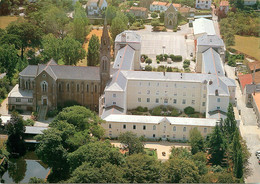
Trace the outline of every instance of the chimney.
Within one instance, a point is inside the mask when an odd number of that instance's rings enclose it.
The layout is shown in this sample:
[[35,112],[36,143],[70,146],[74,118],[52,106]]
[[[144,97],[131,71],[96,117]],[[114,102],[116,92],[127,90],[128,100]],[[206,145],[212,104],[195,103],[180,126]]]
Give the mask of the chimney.
[[121,36],[121,42],[126,42],[126,33],[123,32]]

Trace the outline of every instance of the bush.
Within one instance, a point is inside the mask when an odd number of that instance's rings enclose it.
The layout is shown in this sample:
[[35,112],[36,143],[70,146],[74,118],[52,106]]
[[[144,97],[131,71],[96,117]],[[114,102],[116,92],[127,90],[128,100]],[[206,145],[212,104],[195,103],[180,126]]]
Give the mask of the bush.
[[178,62],[182,61],[182,56],[181,55],[177,55],[173,57],[172,60],[173,61]]
[[158,55],[156,56],[156,60],[163,61],[164,57],[163,59],[163,54]]
[[157,18],[158,16],[159,15],[155,12],[152,12],[151,17],[153,18]]
[[145,61],[148,57],[147,55],[143,54],[142,53],[141,58],[144,58]]
[[175,28],[174,27],[173,32],[177,32],[177,28]]
[[170,57],[166,54],[163,55],[165,61],[166,60],[168,60],[166,59]]
[[149,66],[152,62],[152,59],[148,58],[145,60],[145,64],[146,62]]
[[148,108],[146,107],[139,106],[134,110],[141,112],[147,112],[148,110]]
[[190,61],[186,59],[184,60],[184,64],[190,65]]
[[160,60],[157,60],[157,64],[160,64]]
[[159,107],[155,107],[154,109],[153,107],[151,114],[154,116],[160,116],[162,112],[161,108]]
[[193,107],[189,106],[184,109],[185,114],[190,115],[190,114],[194,114],[195,110]]
[[24,126],[34,126],[35,122],[35,121],[31,119],[28,119],[24,121]]
[[184,69],[189,68],[189,65],[186,63],[184,63],[183,66]]
[[174,61],[174,57],[175,57],[172,53],[170,56],[169,54],[169,59],[170,57],[172,61]]
[[162,72],[165,71],[165,67],[162,65],[160,65],[157,69],[158,72]]
[[141,23],[139,22],[134,22],[132,25],[132,26],[137,27],[141,27]]
[[167,67],[166,71],[169,72],[173,72],[173,71],[172,67]]
[[177,109],[173,109],[171,113],[171,116],[177,117],[179,115],[179,111]]
[[152,71],[152,66],[148,65],[145,66],[145,71]]
[[164,27],[162,30],[162,32],[167,32],[167,29]]
[[236,49],[229,47],[230,48],[226,49],[232,53],[236,53],[238,51]]
[[36,121],[38,117],[38,114],[35,110],[33,113],[32,111],[31,118],[32,120]]
[[55,117],[58,113],[60,111],[56,110],[49,110],[47,113],[47,117]]

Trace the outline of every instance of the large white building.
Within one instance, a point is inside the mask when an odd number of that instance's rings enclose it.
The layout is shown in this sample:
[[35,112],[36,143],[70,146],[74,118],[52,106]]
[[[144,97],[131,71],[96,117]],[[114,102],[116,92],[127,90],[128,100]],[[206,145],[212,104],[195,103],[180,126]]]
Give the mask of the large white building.
[[[188,133],[169,131],[176,128],[186,130],[196,126],[202,133],[206,134],[210,133],[212,128],[220,118],[225,118],[225,113],[230,102],[235,104],[235,91],[236,85],[234,80],[225,77],[220,55],[218,52],[222,47],[223,41],[215,47],[214,44],[209,45],[211,38],[204,38],[209,41],[207,46],[203,40],[198,42],[208,48],[201,54],[203,65],[203,73],[186,73],[156,72],[140,71],[141,37],[134,32],[126,31],[117,36],[115,42],[115,50],[116,58],[113,67],[113,73],[110,81],[105,88],[104,93],[100,101],[101,117],[108,122],[103,125],[106,130],[106,135],[112,137],[116,137],[122,132],[131,130],[135,133],[151,138],[187,139]],[[160,105],[169,105],[182,111],[189,106],[193,107],[197,112],[204,113],[207,117],[203,119],[195,118],[183,118],[148,116],[139,116],[127,115],[128,110],[134,109],[140,106],[150,109]]]

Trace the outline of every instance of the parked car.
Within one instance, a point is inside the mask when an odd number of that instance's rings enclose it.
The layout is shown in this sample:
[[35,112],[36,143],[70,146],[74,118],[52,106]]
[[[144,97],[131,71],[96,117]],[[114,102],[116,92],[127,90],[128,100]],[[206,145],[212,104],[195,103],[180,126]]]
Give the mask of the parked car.
[[260,150],[258,150],[259,151],[256,151],[255,155],[256,157],[259,153],[260,155]]
[[260,154],[258,154],[257,157],[257,159],[260,159]]
[[260,160],[258,160],[259,166],[260,164]]

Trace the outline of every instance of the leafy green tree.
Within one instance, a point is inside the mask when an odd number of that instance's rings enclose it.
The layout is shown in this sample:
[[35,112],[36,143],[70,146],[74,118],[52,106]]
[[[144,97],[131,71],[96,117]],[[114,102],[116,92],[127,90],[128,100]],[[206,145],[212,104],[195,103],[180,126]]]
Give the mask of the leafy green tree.
[[[27,168],[27,164],[24,158],[22,157],[21,157],[17,159],[15,163],[9,163],[8,166],[8,171],[9,175],[13,180],[16,183],[20,183],[25,177],[26,170]],[[18,173],[20,174],[17,174]]]
[[24,125],[22,116],[15,112],[14,111],[11,115],[11,119],[10,119],[9,123],[6,124],[5,128],[7,132],[8,137],[7,144],[7,148],[8,152],[13,153],[18,153],[22,155],[26,152],[25,147],[24,137],[25,127]]
[[42,36],[42,31],[39,27],[34,25],[31,23],[24,21],[22,22],[13,22],[8,25],[6,29],[8,34],[10,34],[18,36],[21,42],[21,60],[23,60],[24,54],[25,49],[29,47],[34,48],[34,47],[38,47],[40,45],[40,41]]
[[135,154],[131,155],[126,158],[126,163],[124,169],[124,177],[128,182],[133,183],[159,183],[160,181],[161,174],[162,168],[160,163],[152,157],[149,156],[145,154]]
[[188,149],[184,148],[180,147],[182,148],[178,148],[172,147],[171,152],[170,158],[172,159],[176,158],[187,159],[191,159],[191,155],[192,156],[190,152],[189,153]]
[[233,138],[233,135],[237,128],[236,124],[237,126],[237,124],[234,113],[232,104],[230,103],[228,107],[227,117],[224,121],[224,128],[226,135],[229,135],[230,139],[230,143]]
[[128,149],[129,153],[129,155],[136,153],[140,153],[144,152],[144,146],[140,139],[137,136],[137,135],[129,131],[128,131],[124,133],[122,133],[119,135],[119,139],[120,143],[124,144],[125,149]]
[[169,159],[164,165],[164,169],[163,173],[162,182],[169,183],[175,183],[186,182],[197,183],[199,180],[199,173],[198,169],[192,160],[187,160],[183,158],[172,158],[174,159]]
[[120,153],[118,148],[114,148],[108,141],[102,142],[98,141],[94,141],[82,146],[75,151],[71,153],[69,153],[68,158],[68,162],[70,166],[71,171],[72,171],[78,167],[83,163],[86,162],[90,164],[91,166],[99,168],[105,164],[106,163],[110,163],[114,165],[119,165],[124,162],[123,161],[123,155]]
[[11,79],[15,72],[15,68],[19,60],[18,54],[16,49],[14,45],[12,45],[5,44],[0,46],[0,64],[1,68],[5,71],[8,78]]
[[89,42],[87,57],[88,66],[97,66],[99,63],[100,57],[99,59],[100,46],[99,39],[94,33],[91,38]]
[[1,36],[0,34],[0,43],[1,45],[6,44],[10,44],[11,46],[11,44],[15,45],[16,50],[17,49],[20,49],[21,48],[21,44],[22,44],[20,39],[18,35],[9,34],[5,34]]
[[48,34],[44,36],[43,35],[42,44],[43,50],[42,54],[44,57],[46,61],[48,61],[52,58],[56,61],[58,61],[62,56],[61,50],[62,42],[63,41],[58,38],[57,38],[52,34]]
[[152,18],[157,18],[158,16],[158,14],[156,12],[152,12],[151,15]]
[[133,24],[136,20],[136,18],[134,14],[132,13],[126,13],[126,15],[128,19],[130,24]]
[[164,22],[165,13],[163,12],[162,12],[159,14],[160,18],[159,17],[160,22]]
[[61,56],[63,60],[66,65],[75,65],[81,60],[85,58],[86,54],[85,50],[82,47],[81,43],[77,41],[70,37],[65,37],[62,42],[61,48]]
[[152,62],[152,59],[148,58],[145,60],[145,64],[146,62],[149,66]]
[[212,164],[216,165],[220,165],[224,157],[224,155],[226,151],[227,145],[226,140],[222,134],[222,133],[218,124],[214,127],[214,129],[212,133],[209,138],[208,145],[209,149],[209,153],[211,156],[211,160]]
[[44,179],[35,177],[31,177],[29,180],[29,183],[46,183]]
[[237,129],[234,134],[232,144],[232,149],[233,155],[232,153],[233,164],[233,168],[234,174],[236,177],[237,178],[241,178],[243,175],[243,160],[242,156],[243,157],[241,149],[242,149],[241,146],[240,140],[239,133],[238,129]]
[[0,2],[0,16],[6,15],[10,14],[11,10],[11,6],[12,4],[10,0],[3,0],[1,1]]
[[189,134],[190,134],[189,138],[190,136],[191,153],[194,154],[195,154],[199,152],[204,151],[205,148],[204,143],[204,139],[199,130],[195,127],[196,128],[191,129]]
[[115,40],[116,36],[127,29],[127,25],[121,17],[117,16],[113,19],[112,24],[110,28],[110,32],[112,37],[112,40]]
[[112,20],[116,17],[117,13],[117,8],[114,6],[109,5],[106,9],[105,15],[106,15],[107,22],[110,26],[112,24]]
[[198,167],[199,172],[200,176],[205,175],[207,172],[208,174],[208,169],[206,163],[207,165],[207,154],[203,152],[199,152],[197,153],[193,155],[192,154],[192,159],[197,167]]
[[75,6],[75,12],[73,22],[73,35],[76,40],[82,43],[83,43],[87,34],[88,34],[87,29],[88,21],[87,16],[85,10],[84,10],[79,2],[77,2]]

